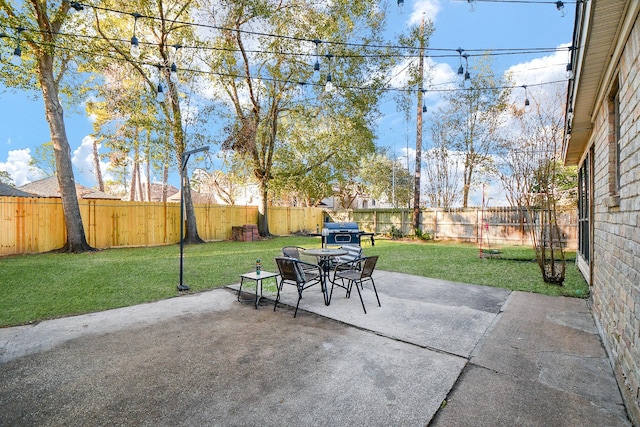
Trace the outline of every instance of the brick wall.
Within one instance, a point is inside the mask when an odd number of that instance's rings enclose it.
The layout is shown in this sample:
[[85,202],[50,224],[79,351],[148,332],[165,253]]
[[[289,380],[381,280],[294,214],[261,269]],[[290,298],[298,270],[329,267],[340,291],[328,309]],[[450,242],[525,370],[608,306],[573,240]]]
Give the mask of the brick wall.
[[618,77],[620,104],[620,170],[619,203],[612,196],[611,180],[613,154],[611,147],[611,102],[607,98],[599,107],[594,125],[594,148],[593,253],[592,290],[593,312],[604,340],[629,412],[634,422],[640,425],[640,193],[640,75],[637,70],[640,59],[640,25],[637,21],[627,43],[619,66]]

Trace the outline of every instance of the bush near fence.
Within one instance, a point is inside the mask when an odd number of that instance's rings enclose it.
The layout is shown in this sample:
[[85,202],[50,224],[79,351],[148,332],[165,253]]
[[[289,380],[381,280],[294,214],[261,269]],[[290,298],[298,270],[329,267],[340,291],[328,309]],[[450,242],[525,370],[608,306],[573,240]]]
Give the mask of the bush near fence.
[[[97,199],[79,201],[81,215],[88,244],[96,248],[105,248],[135,246],[148,246],[178,243],[180,232],[180,204],[174,203],[132,202]],[[62,247],[67,240],[61,198],[38,198],[0,197],[0,255],[6,255],[47,252]],[[232,227],[258,223],[258,210],[257,206],[239,206],[194,204],[199,235],[204,241],[227,240],[232,239]],[[288,235],[300,232],[314,232],[323,219],[323,210],[318,208],[270,207],[268,211],[269,228],[271,233],[277,235]]]
[[[525,208],[494,207],[491,208],[425,209],[421,210],[421,226],[423,232],[438,240],[453,240],[488,245],[532,245],[531,226],[539,233],[540,211],[535,211],[531,219]],[[330,213],[335,220],[357,222],[360,229],[378,234],[392,235],[392,230],[399,230],[405,235],[413,235],[413,209],[358,209]],[[577,249],[577,212],[574,208],[556,212],[564,247],[570,249]]]

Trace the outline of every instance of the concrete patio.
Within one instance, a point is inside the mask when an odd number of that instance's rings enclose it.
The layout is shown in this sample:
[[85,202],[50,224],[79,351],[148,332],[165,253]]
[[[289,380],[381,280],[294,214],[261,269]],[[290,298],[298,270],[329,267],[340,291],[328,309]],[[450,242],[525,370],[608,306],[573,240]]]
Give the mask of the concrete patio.
[[296,319],[292,317],[297,295],[294,287],[285,285],[281,303],[274,313],[272,295],[262,300],[259,308],[237,301],[233,287],[110,311],[47,321],[32,325],[0,329],[0,425],[169,425],[280,426],[284,425],[373,426],[457,426],[502,425],[630,426],[615,379],[585,300],[545,296],[378,271],[374,274],[382,306],[378,307],[370,286],[363,291],[367,311],[365,315],[355,292],[349,300],[338,287],[329,306],[325,306],[319,287],[305,290]]

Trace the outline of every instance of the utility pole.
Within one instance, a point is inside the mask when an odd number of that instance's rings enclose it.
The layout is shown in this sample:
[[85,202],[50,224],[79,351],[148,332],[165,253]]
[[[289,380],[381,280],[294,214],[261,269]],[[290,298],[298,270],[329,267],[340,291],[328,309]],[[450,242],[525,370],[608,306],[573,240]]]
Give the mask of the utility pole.
[[422,138],[423,106],[424,74],[423,76],[424,62],[424,16],[423,14],[420,26],[420,31],[419,70],[419,85],[417,107],[417,121],[416,144],[416,157],[415,164],[414,187],[413,222],[414,235],[418,235],[420,232],[421,217],[420,212],[421,175]]

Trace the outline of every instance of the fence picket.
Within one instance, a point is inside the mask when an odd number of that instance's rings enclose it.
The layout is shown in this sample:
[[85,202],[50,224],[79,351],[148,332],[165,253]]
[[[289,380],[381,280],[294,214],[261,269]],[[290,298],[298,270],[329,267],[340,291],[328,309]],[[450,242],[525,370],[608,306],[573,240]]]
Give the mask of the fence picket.
[[[79,201],[81,217],[84,225],[87,242],[92,246],[98,248],[171,244],[179,242],[180,228],[180,205],[175,203],[131,202],[112,200],[92,199]],[[0,256],[18,254],[47,252],[64,246],[66,235],[61,198],[24,198],[2,196],[0,200]],[[258,223],[258,208],[254,206],[234,206],[203,204],[195,204],[194,208],[200,237],[206,241],[232,239],[232,227]],[[277,235],[287,235],[299,232],[312,232],[322,223],[323,211],[319,208],[270,207],[268,213],[270,232]]]

